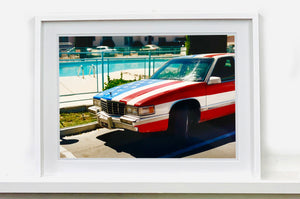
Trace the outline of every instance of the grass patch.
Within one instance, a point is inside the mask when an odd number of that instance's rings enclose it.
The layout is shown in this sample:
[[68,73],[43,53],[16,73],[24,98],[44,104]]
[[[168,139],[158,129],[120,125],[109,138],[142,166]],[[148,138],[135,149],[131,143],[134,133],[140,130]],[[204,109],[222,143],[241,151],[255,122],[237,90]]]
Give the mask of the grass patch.
[[76,113],[61,113],[60,116],[60,128],[71,127],[71,126],[75,126],[83,124],[85,124],[97,121],[96,115],[93,114],[89,112],[78,112]]

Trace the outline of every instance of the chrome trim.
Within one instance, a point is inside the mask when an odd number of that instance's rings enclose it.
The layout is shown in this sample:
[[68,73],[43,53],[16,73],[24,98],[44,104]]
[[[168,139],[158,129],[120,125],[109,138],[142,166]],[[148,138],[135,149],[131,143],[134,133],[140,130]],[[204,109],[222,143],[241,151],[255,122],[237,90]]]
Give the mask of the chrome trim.
[[229,100],[227,101],[221,102],[213,104],[207,106],[201,107],[201,111],[205,111],[217,108],[220,108],[221,107],[230,105],[235,104],[235,100]]
[[138,127],[136,127],[136,126],[148,123],[150,123],[158,121],[169,118],[169,114],[166,114],[155,116],[145,118],[137,117],[139,116],[129,115],[120,116],[114,115],[110,115],[103,111],[97,113],[97,119],[100,126],[103,127],[111,129],[118,128],[128,129],[129,130],[138,132]]
[[126,107],[125,103],[121,102],[108,100],[101,98],[101,109],[102,111],[106,111],[109,114],[116,115],[120,115],[120,116],[125,114],[125,108],[126,110],[125,106]]
[[[138,128],[131,125],[125,123],[121,123],[120,118],[121,117],[115,116],[111,116],[107,114],[103,111],[102,111],[97,114],[97,116],[98,122],[101,127],[103,127],[111,129],[118,128],[127,129],[133,131],[138,132]],[[105,125],[103,125],[103,123],[107,124],[107,126]]]
[[159,115],[151,117],[143,118],[141,118],[133,124],[138,125],[149,123],[150,123],[166,119],[169,119],[169,114],[162,114],[164,115]]
[[140,118],[134,117],[134,115],[124,115],[119,118],[122,119],[132,122],[135,122]]
[[88,108],[88,111],[92,113],[97,114],[99,111],[100,113],[101,108],[98,106],[92,106]]

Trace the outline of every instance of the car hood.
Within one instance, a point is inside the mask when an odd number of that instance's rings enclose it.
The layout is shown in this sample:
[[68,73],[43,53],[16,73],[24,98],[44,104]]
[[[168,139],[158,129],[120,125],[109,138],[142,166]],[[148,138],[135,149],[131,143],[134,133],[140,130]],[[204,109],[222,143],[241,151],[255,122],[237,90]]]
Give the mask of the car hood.
[[138,106],[153,105],[159,104],[169,100],[177,99],[184,94],[183,98],[191,97],[190,96],[195,94],[195,86],[198,87],[204,83],[172,80],[148,79],[145,80],[142,80],[122,85],[106,90],[94,96],[94,99],[102,99],[116,101],[125,103],[125,104]]

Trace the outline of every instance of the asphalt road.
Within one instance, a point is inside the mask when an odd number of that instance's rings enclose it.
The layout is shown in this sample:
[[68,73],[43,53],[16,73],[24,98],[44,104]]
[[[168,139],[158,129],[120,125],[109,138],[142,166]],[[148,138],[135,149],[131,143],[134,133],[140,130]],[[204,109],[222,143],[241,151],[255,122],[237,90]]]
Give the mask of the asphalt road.
[[235,158],[236,151],[235,148],[235,116],[232,115],[199,124],[192,132],[193,139],[189,143],[175,138],[165,132],[161,132],[144,134],[119,129],[111,130],[103,128],[77,135],[65,137],[60,140],[61,150],[60,157],[63,158]]

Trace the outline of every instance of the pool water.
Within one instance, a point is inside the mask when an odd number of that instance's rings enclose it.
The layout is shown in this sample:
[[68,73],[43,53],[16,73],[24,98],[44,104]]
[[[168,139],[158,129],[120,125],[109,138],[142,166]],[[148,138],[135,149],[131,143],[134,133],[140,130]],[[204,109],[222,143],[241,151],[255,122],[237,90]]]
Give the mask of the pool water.
[[[112,59],[105,59],[104,62],[103,69],[104,69],[102,72],[102,61],[100,60],[94,60],[72,61],[68,61],[60,62],[59,65],[59,76],[61,77],[74,76],[82,75],[82,71],[83,69],[84,75],[94,74],[94,70],[96,74],[100,74],[103,72],[105,73],[110,72],[122,71],[132,69],[145,69],[146,73],[147,74],[148,74],[149,68],[149,60],[147,59],[124,59],[120,60]],[[153,66],[156,69],[160,67],[166,62],[170,59],[153,59],[152,58],[150,68],[151,66],[151,72],[152,74]]]

